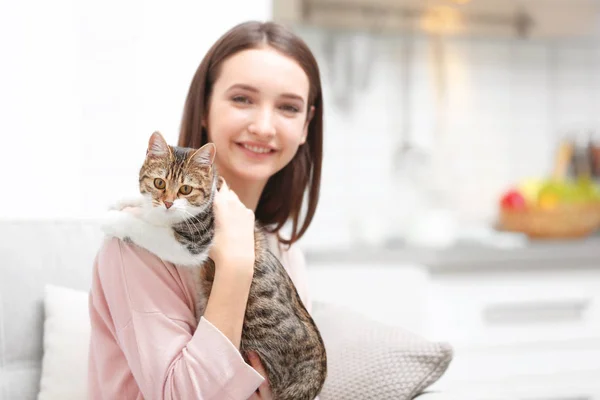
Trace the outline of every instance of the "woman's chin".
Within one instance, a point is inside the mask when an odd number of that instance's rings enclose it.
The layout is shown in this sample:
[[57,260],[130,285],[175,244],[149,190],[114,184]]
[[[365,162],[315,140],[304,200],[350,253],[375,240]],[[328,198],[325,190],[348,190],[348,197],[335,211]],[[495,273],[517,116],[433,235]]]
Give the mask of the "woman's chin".
[[276,172],[272,166],[262,165],[254,165],[235,169],[235,174],[241,179],[251,182],[265,182]]

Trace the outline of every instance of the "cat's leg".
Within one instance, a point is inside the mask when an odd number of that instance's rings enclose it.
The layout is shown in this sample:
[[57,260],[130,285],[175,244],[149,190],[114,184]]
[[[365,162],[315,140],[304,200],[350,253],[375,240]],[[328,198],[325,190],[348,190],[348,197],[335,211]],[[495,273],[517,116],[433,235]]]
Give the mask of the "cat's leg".
[[154,225],[126,211],[109,210],[106,214],[102,222],[102,230],[108,235],[116,237],[126,241],[130,241],[154,254],[163,260],[178,265],[192,267],[201,265],[206,258],[206,254],[194,255],[189,252],[185,246],[178,242],[171,227]]
[[136,217],[129,212],[121,211],[118,209],[111,209],[104,213],[101,219],[100,224],[101,230],[107,235],[115,237],[125,241],[130,240],[129,236],[134,229],[137,229],[136,224],[137,224]]
[[109,206],[109,210],[119,210],[117,211],[123,210],[127,208],[141,209],[143,206],[148,204],[148,199],[140,194],[134,196],[124,197]]
[[211,259],[207,259],[205,263],[201,267],[194,270],[193,274],[195,281],[197,297],[196,300],[196,313],[198,321],[204,313],[214,280],[215,271],[215,267],[214,263]]

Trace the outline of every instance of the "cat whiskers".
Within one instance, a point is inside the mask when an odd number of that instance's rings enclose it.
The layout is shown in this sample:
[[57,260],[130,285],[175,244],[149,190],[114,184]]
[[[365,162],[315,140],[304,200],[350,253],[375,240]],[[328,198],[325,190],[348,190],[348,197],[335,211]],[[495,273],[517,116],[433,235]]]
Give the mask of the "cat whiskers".
[[[188,231],[194,235],[198,234],[199,236],[201,232],[200,232],[199,228],[193,225],[195,224],[190,224],[189,218],[184,218],[182,222],[185,223],[186,227],[187,227]],[[184,215],[188,214],[190,213],[184,210],[179,210]]]
[[[188,211],[183,209],[178,210],[181,211],[185,215],[191,217],[184,219],[184,221],[189,230],[195,234],[196,233],[200,236],[204,231],[208,230],[206,228],[200,219],[195,215],[194,215]],[[190,221],[194,222],[198,222],[192,226],[190,225]]]
[[201,234],[205,233],[209,231],[209,227],[205,222],[204,220],[200,218],[196,215],[192,215],[191,213],[187,212],[187,214],[192,218],[190,219],[197,222],[196,225],[197,226],[201,229]]

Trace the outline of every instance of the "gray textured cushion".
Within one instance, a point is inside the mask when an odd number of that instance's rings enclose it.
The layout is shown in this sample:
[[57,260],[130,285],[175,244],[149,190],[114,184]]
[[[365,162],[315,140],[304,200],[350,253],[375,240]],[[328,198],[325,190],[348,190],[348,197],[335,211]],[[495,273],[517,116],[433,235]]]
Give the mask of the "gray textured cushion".
[[92,263],[102,238],[102,234],[95,223],[76,221],[71,222],[33,221],[10,222],[4,221],[0,224],[0,400],[35,400],[38,394],[42,353],[44,285],[48,283],[70,287],[75,289],[88,290],[91,280]]
[[342,307],[315,303],[313,313],[315,321],[319,327],[328,353],[328,376],[320,397],[324,400],[343,400],[347,399],[376,400],[397,400],[412,399],[440,378],[447,368],[452,359],[452,349],[449,344],[432,342],[399,327],[394,327],[375,322],[359,314]]

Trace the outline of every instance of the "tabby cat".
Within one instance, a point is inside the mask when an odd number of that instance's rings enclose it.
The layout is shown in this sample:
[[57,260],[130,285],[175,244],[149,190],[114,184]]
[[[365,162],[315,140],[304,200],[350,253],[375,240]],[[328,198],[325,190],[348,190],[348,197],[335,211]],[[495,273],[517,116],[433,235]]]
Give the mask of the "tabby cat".
[[[197,269],[198,302],[195,309],[198,320],[203,313],[210,293],[214,276],[215,266],[208,254],[214,235],[214,216],[212,206],[215,191],[219,189],[221,181],[213,164],[216,150],[212,142],[198,149],[169,146],[159,132],[154,132],[150,138],[145,160],[139,175],[139,188],[142,196],[121,202],[108,212],[103,224],[105,233],[139,245],[166,261],[179,265]],[[246,360],[246,353],[251,350],[257,353],[265,368],[274,398],[278,400],[312,400],[320,393],[327,373],[327,356],[321,336],[313,320],[305,308],[292,281],[282,265],[269,249],[266,235],[257,223],[255,229],[255,257],[254,272],[244,319],[240,350]],[[120,209],[127,206],[135,206],[136,213]]]

